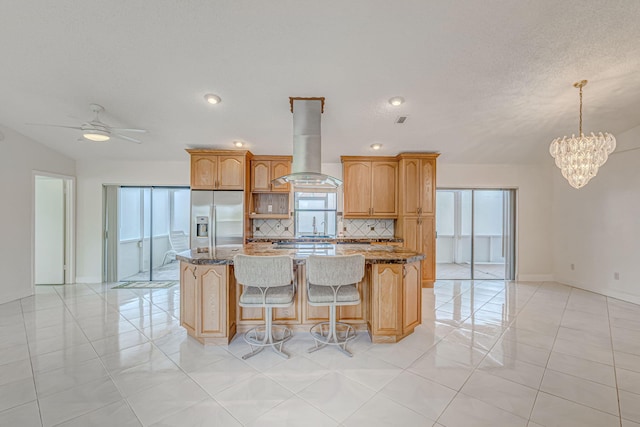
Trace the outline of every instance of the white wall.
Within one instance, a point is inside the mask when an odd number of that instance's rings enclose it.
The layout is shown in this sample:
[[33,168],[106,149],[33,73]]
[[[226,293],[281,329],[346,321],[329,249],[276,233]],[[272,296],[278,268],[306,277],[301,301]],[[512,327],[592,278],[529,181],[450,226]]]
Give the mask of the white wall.
[[51,173],[71,176],[75,175],[75,161],[8,128],[0,126],[0,134],[5,135],[0,141],[0,198],[3,202],[0,212],[0,233],[2,240],[0,247],[0,270],[2,277],[0,284],[0,303],[28,296],[33,294],[32,252],[34,252],[33,243],[34,188],[32,171],[36,170]]
[[77,211],[77,258],[76,281],[80,283],[99,283],[102,278],[102,271],[103,241],[102,237],[103,225],[103,184],[122,185],[190,186],[189,159],[186,151],[182,161],[155,161],[151,162],[139,161],[77,160],[77,198],[78,202]]
[[528,281],[553,280],[553,263],[551,246],[552,208],[552,181],[551,172],[552,158],[549,165],[538,166],[524,165],[479,165],[438,163],[437,172],[437,188],[517,188],[516,261],[517,280]]
[[[640,148],[640,136],[640,126],[616,136],[619,145],[594,178],[584,187],[578,190],[572,188],[562,176],[559,170],[555,169],[553,175],[554,194],[553,198],[554,216],[554,274],[558,281],[606,295],[640,304],[640,287],[637,282],[640,275]],[[619,280],[614,279],[614,272],[619,272]],[[572,271],[571,263],[576,267]]]

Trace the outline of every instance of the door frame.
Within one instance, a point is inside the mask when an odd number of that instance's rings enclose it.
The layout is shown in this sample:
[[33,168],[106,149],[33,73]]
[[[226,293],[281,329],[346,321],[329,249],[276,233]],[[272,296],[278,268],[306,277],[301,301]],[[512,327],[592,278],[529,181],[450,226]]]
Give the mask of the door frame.
[[57,178],[63,180],[64,214],[64,284],[68,284],[75,283],[76,275],[76,258],[75,260],[76,244],[76,177],[67,175],[60,174],[37,170],[32,170],[32,180],[31,233],[31,276],[30,281],[32,294],[35,293],[35,228],[36,214],[35,210],[36,202],[36,177],[40,176],[52,178]]
[[[474,240],[473,236],[475,232],[474,227],[474,210],[475,206],[474,195],[474,190],[513,191],[513,199],[510,206],[514,209],[511,227],[513,231],[513,239],[512,243],[513,249],[513,259],[509,259],[512,263],[511,269],[513,273],[513,278],[503,280],[518,280],[519,240],[519,229],[518,225],[519,207],[519,187],[515,186],[502,186],[498,187],[494,186],[455,187],[449,186],[446,187],[436,187],[436,192],[442,190],[461,191],[468,190],[472,191],[472,204],[471,208],[472,222],[471,226],[472,230],[471,247],[471,279],[467,280],[473,280],[473,271],[475,267],[474,250]],[[505,275],[507,272],[507,257],[505,257]]]

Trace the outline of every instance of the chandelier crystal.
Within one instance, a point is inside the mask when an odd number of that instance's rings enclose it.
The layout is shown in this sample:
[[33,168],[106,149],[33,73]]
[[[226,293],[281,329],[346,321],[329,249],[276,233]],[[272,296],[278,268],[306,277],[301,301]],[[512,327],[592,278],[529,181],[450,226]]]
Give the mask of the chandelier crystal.
[[616,139],[612,134],[605,132],[596,134],[584,135],[582,131],[582,89],[587,83],[587,79],[574,83],[574,87],[579,88],[580,92],[580,113],[579,136],[557,138],[552,141],[550,147],[550,155],[555,158],[555,163],[561,170],[562,174],[572,187],[579,189],[585,185],[597,174],[598,170],[607,160],[609,155],[616,149]]

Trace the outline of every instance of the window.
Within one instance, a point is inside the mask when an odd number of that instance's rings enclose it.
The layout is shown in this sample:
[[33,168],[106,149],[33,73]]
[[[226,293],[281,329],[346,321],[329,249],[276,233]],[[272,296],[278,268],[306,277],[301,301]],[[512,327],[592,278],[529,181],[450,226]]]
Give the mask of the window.
[[327,235],[332,236],[336,235],[337,193],[327,193],[295,192],[294,198],[295,204],[295,228],[297,236]]

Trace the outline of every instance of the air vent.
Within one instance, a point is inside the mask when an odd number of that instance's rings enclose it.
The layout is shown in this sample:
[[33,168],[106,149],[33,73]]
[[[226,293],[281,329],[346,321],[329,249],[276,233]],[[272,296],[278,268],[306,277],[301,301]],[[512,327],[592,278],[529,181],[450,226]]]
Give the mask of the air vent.
[[402,124],[407,120],[408,116],[398,116],[395,121],[396,124]]

